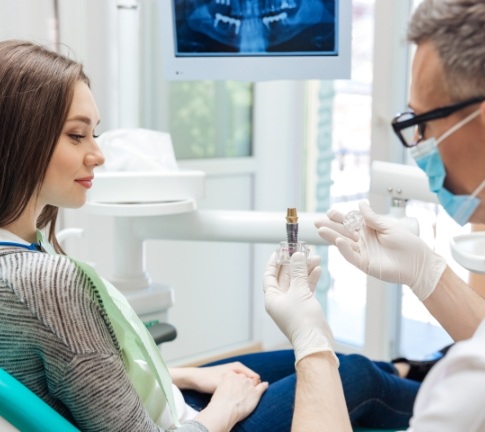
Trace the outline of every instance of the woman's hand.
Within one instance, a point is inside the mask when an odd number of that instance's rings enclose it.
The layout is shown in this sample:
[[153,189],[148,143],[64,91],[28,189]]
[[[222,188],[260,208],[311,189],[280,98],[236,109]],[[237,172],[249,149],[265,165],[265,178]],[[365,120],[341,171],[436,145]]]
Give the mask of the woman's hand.
[[[268,382],[261,382],[257,375],[251,377],[244,373],[239,373],[229,368],[221,375],[218,374],[224,369],[219,366],[213,366],[217,372],[214,375],[221,379],[216,387],[210,402],[206,408],[200,412],[196,419],[203,424],[212,432],[225,432],[230,431],[235,424],[248,416],[255,408],[259,402],[263,393],[268,387]],[[237,363],[232,363],[224,366],[237,365]]]
[[213,394],[218,386],[221,384],[225,376],[229,372],[233,372],[254,380],[257,383],[261,382],[260,376],[249,368],[238,362],[232,362],[220,365],[194,368],[175,368],[170,371],[174,383],[178,388],[186,390],[190,389],[203,393]]

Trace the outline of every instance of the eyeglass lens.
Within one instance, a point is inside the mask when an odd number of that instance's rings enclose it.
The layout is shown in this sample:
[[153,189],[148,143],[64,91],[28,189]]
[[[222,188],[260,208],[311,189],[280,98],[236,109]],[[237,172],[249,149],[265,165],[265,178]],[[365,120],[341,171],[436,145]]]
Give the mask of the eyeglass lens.
[[411,147],[416,145],[421,142],[424,138],[425,131],[426,127],[426,123],[420,123],[420,124],[409,127],[400,131],[401,135],[405,141],[407,146]]
[[[426,123],[418,123],[417,125],[413,125],[409,127],[399,130],[400,134],[403,140],[406,142],[407,146],[413,146],[420,142],[424,138],[424,134],[426,126]],[[408,121],[416,116],[412,113],[403,113],[399,118],[399,122]]]

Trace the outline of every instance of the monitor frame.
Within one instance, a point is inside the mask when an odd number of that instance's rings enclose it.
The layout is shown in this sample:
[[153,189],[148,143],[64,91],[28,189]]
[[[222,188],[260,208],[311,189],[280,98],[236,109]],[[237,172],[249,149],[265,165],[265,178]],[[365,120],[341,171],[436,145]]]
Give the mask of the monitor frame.
[[352,0],[336,0],[336,13],[338,54],[334,55],[275,55],[260,53],[254,56],[250,55],[196,56],[192,57],[184,56],[177,56],[175,51],[176,43],[175,14],[173,6],[173,0],[159,0],[160,21],[161,27],[160,32],[162,56],[162,70],[163,78],[167,80],[230,80],[251,81],[282,80],[305,80],[350,79],[351,70],[351,42]]

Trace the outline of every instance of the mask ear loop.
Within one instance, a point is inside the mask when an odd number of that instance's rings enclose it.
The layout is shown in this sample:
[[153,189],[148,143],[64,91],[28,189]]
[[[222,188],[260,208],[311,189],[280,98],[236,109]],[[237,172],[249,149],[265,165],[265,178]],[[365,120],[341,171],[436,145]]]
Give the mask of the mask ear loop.
[[481,110],[479,108],[478,110],[470,114],[466,117],[457,123],[452,127],[436,140],[436,144],[438,145],[439,144],[457,130],[475,118],[480,115]]
[[462,216],[463,212],[467,210],[470,202],[476,199],[476,196],[484,189],[485,185],[485,178],[474,191],[467,197],[466,201],[462,203],[462,204],[459,208],[456,213],[456,217],[459,218]]
[[[436,141],[437,146],[448,137],[457,130],[480,115],[481,109],[479,109],[473,112],[457,123],[440,137]],[[456,213],[455,217],[458,219],[460,218],[462,213],[468,209],[468,205],[485,186],[485,178],[470,196],[468,196],[466,200],[459,208]]]
[[485,185],[485,178],[480,184],[474,191],[470,196],[473,198],[474,198],[484,189]]

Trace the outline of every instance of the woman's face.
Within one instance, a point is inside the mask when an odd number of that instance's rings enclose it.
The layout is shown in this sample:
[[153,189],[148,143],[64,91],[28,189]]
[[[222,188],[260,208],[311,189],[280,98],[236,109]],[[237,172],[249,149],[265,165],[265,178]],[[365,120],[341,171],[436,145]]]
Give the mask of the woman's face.
[[77,208],[85,204],[87,191],[91,187],[94,176],[93,171],[95,167],[104,164],[104,157],[95,140],[95,129],[99,121],[99,113],[91,91],[85,83],[79,81],[75,87],[72,104],[62,131],[47,169],[46,175],[39,194],[37,203],[43,207],[48,204],[59,207]]

